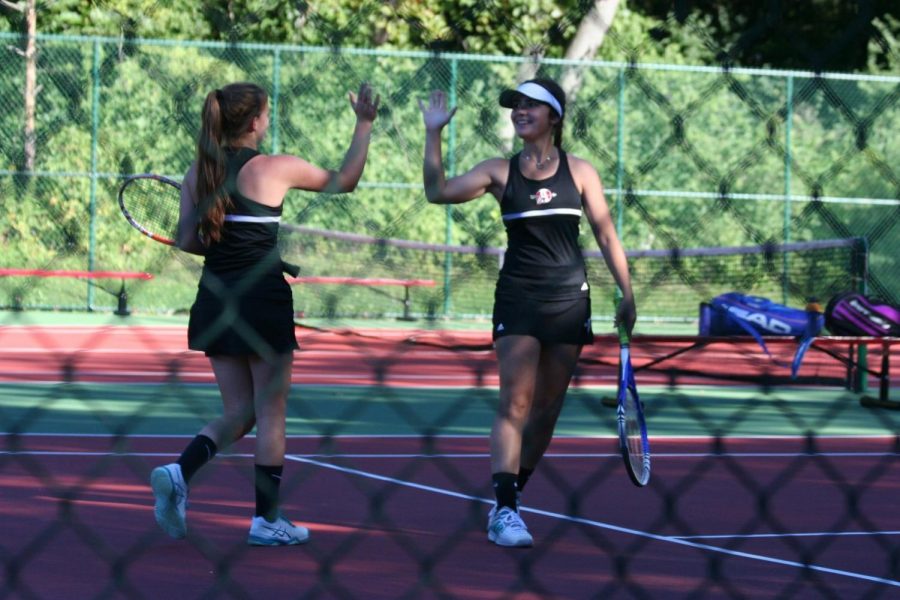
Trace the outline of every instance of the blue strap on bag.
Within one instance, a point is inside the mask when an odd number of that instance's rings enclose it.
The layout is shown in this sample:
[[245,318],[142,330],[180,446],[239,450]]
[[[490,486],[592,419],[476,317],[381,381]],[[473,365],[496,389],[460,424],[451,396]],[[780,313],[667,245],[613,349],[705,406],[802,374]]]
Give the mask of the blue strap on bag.
[[816,336],[820,333],[824,326],[824,316],[822,312],[792,308],[772,301],[766,298],[734,292],[730,292],[715,297],[708,303],[701,306],[700,335],[718,336],[741,335],[749,334],[759,343],[768,356],[772,357],[762,336],[785,336],[797,338],[798,346],[791,364],[791,377],[796,378],[801,363],[806,352]]

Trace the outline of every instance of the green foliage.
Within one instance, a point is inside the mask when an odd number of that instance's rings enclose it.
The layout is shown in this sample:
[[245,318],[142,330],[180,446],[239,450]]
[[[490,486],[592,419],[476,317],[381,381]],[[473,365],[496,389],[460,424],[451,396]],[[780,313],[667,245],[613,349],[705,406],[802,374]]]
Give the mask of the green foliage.
[[[516,79],[516,62],[331,51],[283,47],[258,49],[230,46],[94,43],[45,40],[41,45],[37,170],[52,176],[7,175],[0,179],[0,195],[18,200],[0,215],[0,230],[9,264],[48,268],[87,268],[152,272],[157,278],[135,290],[134,302],[145,308],[186,308],[191,301],[198,261],[136,235],[120,216],[115,197],[121,175],[150,171],[180,178],[192,160],[200,106],[208,90],[237,79],[261,81],[272,93],[272,128],[263,150],[296,153],[319,165],[337,169],[349,142],[354,120],[345,94],[364,80],[371,81],[383,100],[362,185],[355,193],[336,196],[294,192],[285,201],[285,222],[372,236],[438,243],[450,242],[474,246],[503,246],[505,239],[496,203],[490,197],[450,209],[428,205],[421,192],[422,126],[417,100],[435,87],[452,91],[460,110],[444,134],[446,165],[458,174],[487,157],[508,155],[501,132],[508,113],[495,105],[499,91]],[[893,139],[900,117],[891,82],[794,77],[792,102],[788,103],[785,77],[594,66],[583,71],[583,85],[569,106],[565,139],[568,150],[595,163],[605,182],[613,211],[623,211],[623,237],[629,249],[756,244],[775,241],[870,235],[875,279],[890,294],[896,294],[896,204],[827,204],[806,200],[791,202],[747,200],[740,195],[781,196],[789,170],[792,195],[896,198],[898,151]],[[310,274],[441,278],[446,256],[435,254],[392,261],[378,252],[343,263],[324,246],[301,246],[286,233],[284,250]],[[454,311],[489,311],[491,276],[497,262],[453,258]],[[5,165],[14,173],[21,158],[22,70],[3,66],[0,97],[9,109],[1,115]],[[431,289],[418,296],[432,306],[443,305],[442,290]],[[617,146],[620,97],[624,98],[621,158]],[[541,73],[560,78],[563,66],[547,64]],[[616,189],[635,189],[641,193],[626,197]],[[98,127],[91,135],[96,100]],[[712,194],[705,198],[688,197],[690,192]]]
[[[484,55],[540,54],[560,58],[590,4],[582,1],[518,0],[411,1],[331,0],[307,4],[283,0],[233,0],[228,3],[136,0],[58,1],[38,5],[40,32],[112,36],[119,41],[94,44],[42,39],[39,48],[36,170],[53,174],[37,177],[22,174],[24,63],[21,38],[7,36],[0,51],[0,167],[8,174],[0,176],[0,235],[7,264],[36,267],[147,270],[158,278],[134,288],[134,301],[152,309],[186,308],[193,295],[198,261],[137,236],[119,216],[115,194],[122,175],[147,171],[180,177],[192,160],[200,105],[207,91],[237,79],[259,81],[272,93],[273,125],[263,150],[294,153],[325,167],[338,168],[349,141],[354,119],[345,95],[362,81],[371,81],[383,99],[363,183],[355,193],[337,196],[292,192],[285,202],[285,221],[376,237],[502,247],[505,233],[492,197],[450,209],[428,205],[421,192],[422,129],[417,100],[436,88],[453,92],[459,111],[444,135],[446,165],[457,174],[490,156],[509,155],[503,126],[509,115],[495,104],[499,91],[516,81],[521,63],[484,57],[452,60],[438,56],[358,51],[354,48],[434,50]],[[582,68],[583,84],[569,105],[565,138],[567,150],[594,162],[603,178],[613,211],[623,213],[623,236],[629,248],[743,244],[862,235],[871,237],[874,281],[887,295],[900,296],[896,247],[900,237],[896,204],[823,203],[814,201],[747,200],[740,195],[779,196],[787,191],[797,196],[898,199],[900,152],[892,134],[900,124],[895,82],[796,78],[790,103],[784,77],[590,65]],[[606,61],[684,65],[751,62],[752,38],[743,35],[766,11],[697,9],[680,15],[658,2],[622,2],[598,58]],[[378,263],[378,256],[340,265],[326,248],[301,248],[286,235],[285,246],[309,272],[321,274],[362,273],[443,279],[444,255]],[[489,311],[492,260],[456,258],[453,269],[455,311]],[[872,72],[898,73],[900,20],[881,12],[868,35],[867,66]],[[137,38],[203,39],[305,45],[250,49],[246,46],[141,42]],[[21,31],[21,14],[0,8],[0,31]],[[430,289],[417,296],[431,306],[443,304],[442,289]],[[25,295],[37,304],[54,298],[38,285]],[[540,73],[559,78],[564,69],[551,61],[543,63]],[[823,19],[830,24],[842,14],[830,3]],[[768,44],[764,60],[776,64]],[[705,198],[686,197],[691,191],[710,195]],[[99,126],[91,130],[95,107]]]
[[[748,2],[741,0],[721,0],[714,2],[672,2],[660,0],[631,0],[628,6],[646,16],[667,25],[654,32],[654,37],[669,42],[688,30],[712,50],[714,63],[748,67],[762,67],[816,71],[860,71],[872,66],[872,60],[880,61],[882,26],[896,21],[900,14],[896,0],[805,0],[801,2]],[[701,32],[691,25],[692,21],[705,23]],[[893,25],[892,30],[895,37],[899,29]]]
[[868,41],[868,71],[873,73],[882,72],[888,74],[895,74],[900,72],[900,15],[887,15],[873,21],[873,27],[877,33]]
[[[229,41],[395,49],[422,49],[508,55],[538,54],[560,58],[592,3],[586,0],[437,0],[429,3],[412,0],[324,0],[313,3],[288,0],[231,0],[227,2],[192,2],[185,0],[47,0],[37,2],[39,32],[137,38],[202,39]],[[864,4],[834,0],[812,0],[800,3],[751,3],[734,0],[723,2],[674,3],[657,0],[621,0],[612,28],[600,52],[604,59],[682,64],[726,63],[731,65],[830,70],[860,70],[896,72],[900,15],[893,0],[877,0]],[[24,29],[22,13],[9,7],[0,7],[0,31],[16,32]]]

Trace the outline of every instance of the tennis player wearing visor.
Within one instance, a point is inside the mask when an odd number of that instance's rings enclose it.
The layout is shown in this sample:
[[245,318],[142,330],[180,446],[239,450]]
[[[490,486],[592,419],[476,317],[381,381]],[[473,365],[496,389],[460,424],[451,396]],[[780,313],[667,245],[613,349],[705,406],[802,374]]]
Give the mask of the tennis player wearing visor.
[[509,242],[496,286],[493,314],[493,336],[499,368],[500,388],[498,409],[491,431],[491,470],[496,503],[488,515],[488,539],[501,546],[529,547],[534,541],[519,513],[521,492],[548,447],[583,345],[592,343],[590,289],[582,252],[578,242],[581,217],[586,216],[607,266],[624,296],[615,318],[631,333],[636,315],[626,256],[617,236],[598,173],[590,163],[561,149],[566,100],[564,91],[552,80],[538,77],[500,94],[500,106],[512,109],[510,117],[523,149],[509,158],[495,157],[482,161],[463,174],[446,180],[441,155],[441,131],[457,111],[448,107],[445,93],[432,91],[427,106],[420,100],[426,133],[423,177],[428,202],[439,204],[460,204],[490,193],[497,199]]

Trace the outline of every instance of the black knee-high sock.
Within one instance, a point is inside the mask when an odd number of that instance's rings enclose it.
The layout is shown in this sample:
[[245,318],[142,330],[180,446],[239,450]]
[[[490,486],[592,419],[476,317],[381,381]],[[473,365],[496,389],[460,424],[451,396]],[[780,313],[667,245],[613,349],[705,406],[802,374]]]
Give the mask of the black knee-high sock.
[[267,466],[255,464],[255,487],[256,509],[255,515],[264,517],[268,521],[272,522],[278,517],[279,495],[279,491],[283,469],[283,465],[273,466]]
[[204,435],[197,435],[188,445],[182,453],[177,462],[181,466],[182,474],[187,484],[193,475],[205,464],[211,460],[217,452],[217,446],[212,439]]
[[516,482],[517,489],[520,493],[523,490],[530,477],[533,473],[535,469],[529,469],[524,467],[520,467]]
[[496,498],[498,510],[504,507],[508,507],[517,512],[516,499],[516,483],[517,475],[512,473],[499,472],[492,475],[492,480]]

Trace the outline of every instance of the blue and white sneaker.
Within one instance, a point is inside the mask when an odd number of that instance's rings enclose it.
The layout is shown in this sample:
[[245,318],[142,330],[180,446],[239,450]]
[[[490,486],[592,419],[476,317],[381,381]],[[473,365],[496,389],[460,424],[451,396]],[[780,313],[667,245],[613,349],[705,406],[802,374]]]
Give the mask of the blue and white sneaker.
[[490,523],[488,531],[488,539],[498,545],[508,547],[532,547],[533,539],[519,513],[508,507],[504,507],[495,513]]
[[180,465],[172,463],[152,469],[150,480],[152,490],[155,497],[155,517],[157,522],[164,531],[173,538],[180,539],[186,537],[186,512],[188,493],[188,487],[183,477]]
[[248,545],[261,546],[275,546],[303,544],[309,540],[309,530],[304,527],[295,525],[280,515],[274,522],[270,522],[261,516],[253,516],[247,541]]

